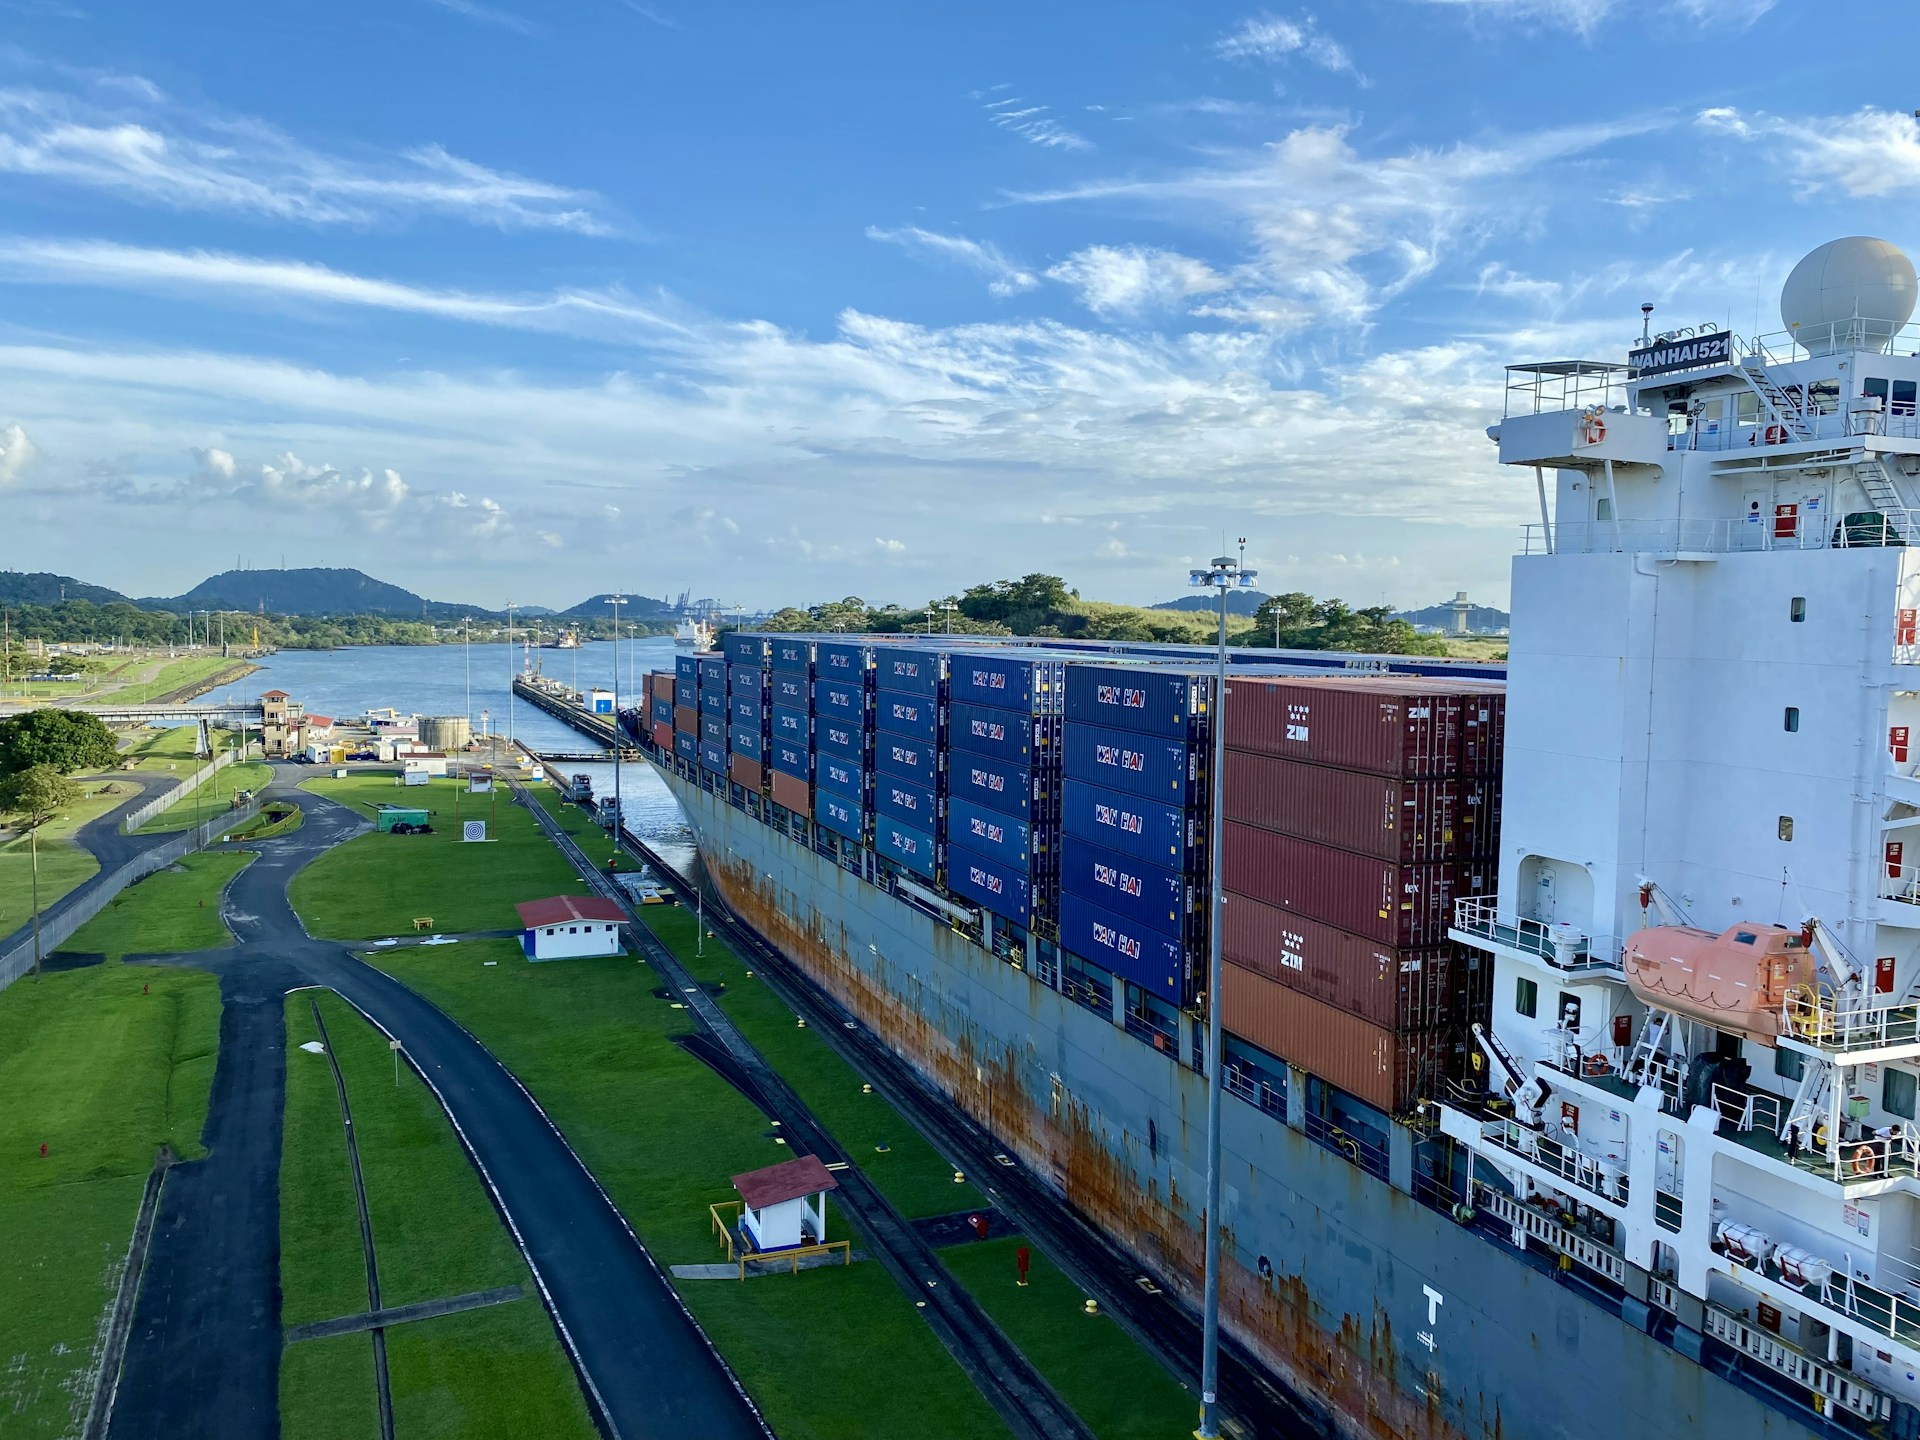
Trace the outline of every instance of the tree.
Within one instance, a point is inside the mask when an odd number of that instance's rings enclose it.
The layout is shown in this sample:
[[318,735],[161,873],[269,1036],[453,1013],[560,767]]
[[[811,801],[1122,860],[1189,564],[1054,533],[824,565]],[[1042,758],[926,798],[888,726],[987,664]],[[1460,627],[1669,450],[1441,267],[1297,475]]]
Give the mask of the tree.
[[39,709],[0,721],[0,777],[45,765],[60,774],[113,768],[119,761],[119,749],[112,732],[99,718],[85,713],[53,709]]
[[39,826],[59,811],[78,802],[82,795],[82,788],[48,765],[34,765],[0,780],[0,809],[24,815],[28,827],[31,861],[31,899],[34,952],[34,975],[39,976],[42,961],[40,936],[37,855],[37,833]]

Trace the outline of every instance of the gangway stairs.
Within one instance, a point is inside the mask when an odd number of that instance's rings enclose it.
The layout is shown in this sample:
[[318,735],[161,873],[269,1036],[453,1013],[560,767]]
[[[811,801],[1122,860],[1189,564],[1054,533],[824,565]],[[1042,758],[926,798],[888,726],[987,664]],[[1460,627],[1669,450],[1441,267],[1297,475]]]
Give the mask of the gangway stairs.
[[1656,1068],[1674,1022],[1671,1012],[1654,1008],[1649,1013],[1636,1044],[1622,1072],[1624,1079],[1633,1084],[1642,1085],[1657,1083]]
[[1739,369],[1742,376],[1759,397],[1769,416],[1771,424],[1781,426],[1791,438],[1804,441],[1815,438],[1811,427],[1798,408],[1762,365],[1742,364]]
[[1828,1106],[1833,1087],[1833,1065],[1822,1057],[1802,1054],[1805,1062],[1801,1080],[1778,1137],[1784,1142],[1789,1133],[1797,1129],[1803,1149],[1812,1149],[1816,1126],[1827,1124]]

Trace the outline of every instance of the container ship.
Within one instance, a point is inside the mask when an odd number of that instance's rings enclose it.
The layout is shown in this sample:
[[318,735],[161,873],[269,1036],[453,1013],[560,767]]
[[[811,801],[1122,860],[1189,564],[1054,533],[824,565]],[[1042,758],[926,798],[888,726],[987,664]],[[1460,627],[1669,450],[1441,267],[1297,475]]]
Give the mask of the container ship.
[[[1856,238],[1821,247],[1788,277],[1779,337],[1650,329],[1618,360],[1513,365],[1498,460],[1531,475],[1541,517],[1513,562],[1513,636],[1507,665],[1236,649],[1223,684],[1208,651],[1187,647],[739,632],[647,679],[642,707],[620,718],[684,806],[716,888],[736,911],[1163,1283],[1192,1298],[1201,1287],[1207,1065],[1224,1083],[1222,1322],[1336,1433],[1373,1437],[1920,1435],[1920,995],[1920,870],[1903,853],[1920,824],[1920,589],[1914,268],[1890,244]],[[1205,994],[1211,875],[1224,889],[1221,993]],[[1221,854],[1211,854],[1211,765],[1222,755]],[[1225,1044],[1207,1056],[1205,1014],[1218,1005]]]

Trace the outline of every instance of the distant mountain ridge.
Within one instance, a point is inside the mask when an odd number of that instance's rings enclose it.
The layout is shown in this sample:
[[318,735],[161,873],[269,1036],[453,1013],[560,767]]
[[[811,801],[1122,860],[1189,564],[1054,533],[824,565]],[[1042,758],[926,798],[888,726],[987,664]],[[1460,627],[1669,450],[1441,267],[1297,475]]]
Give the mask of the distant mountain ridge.
[[127,596],[111,589],[50,572],[22,572],[0,570],[0,602],[12,605],[52,606],[67,600],[84,600],[97,605],[129,602]]
[[234,569],[208,578],[183,594],[175,597],[144,597],[133,602],[143,608],[178,612],[192,609],[261,611],[300,616],[375,615],[414,620],[445,620],[490,614],[470,606],[431,601],[409,590],[374,578],[354,568]]
[[[1150,609],[1188,612],[1217,612],[1218,602],[1214,592],[1184,595],[1176,599],[1151,605]],[[1262,592],[1251,590],[1234,590],[1228,592],[1228,614],[1235,616],[1251,616],[1256,614],[1260,606],[1270,597]]]
[[[1511,616],[1509,612],[1492,607],[1470,604],[1468,608],[1468,634],[1504,634],[1510,630]],[[1445,603],[1420,609],[1398,612],[1394,618],[1406,620],[1418,628],[1451,631],[1454,613],[1452,603]]]
[[[672,601],[634,594],[623,597],[620,613],[623,620],[654,621],[670,618],[674,608]],[[561,618],[595,620],[613,618],[613,608],[608,602],[616,592],[603,592],[562,611],[550,612]]]

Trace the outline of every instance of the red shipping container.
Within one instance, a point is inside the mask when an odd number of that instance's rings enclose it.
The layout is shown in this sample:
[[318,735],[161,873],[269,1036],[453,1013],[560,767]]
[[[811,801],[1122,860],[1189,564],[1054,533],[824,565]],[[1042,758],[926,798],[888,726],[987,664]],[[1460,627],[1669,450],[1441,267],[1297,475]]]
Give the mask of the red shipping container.
[[1396,1032],[1440,1028],[1455,1019],[1457,946],[1447,945],[1407,951],[1386,946],[1244,896],[1229,893],[1223,906],[1222,949],[1225,961]]
[[1406,1114],[1419,1096],[1439,1093],[1455,1043],[1443,1030],[1397,1034],[1234,965],[1222,970],[1221,1014],[1223,1029],[1390,1114]]
[[1469,689],[1464,692],[1461,737],[1461,768],[1464,775],[1498,778],[1502,772],[1506,699],[1505,687],[1488,682],[1484,688]]
[[1498,841],[1489,820],[1492,782],[1484,779],[1408,779],[1314,765],[1230,749],[1225,762],[1225,816],[1331,846],[1408,864],[1492,852]]
[[1446,778],[1460,773],[1463,698],[1440,682],[1389,677],[1236,677],[1229,678],[1224,712],[1227,748],[1371,773],[1412,778]]
[[651,729],[651,738],[654,745],[662,750],[671,751],[674,745],[674,728],[664,722],[653,722]]
[[1452,861],[1403,866],[1228,820],[1225,827],[1223,867],[1225,888],[1392,947],[1421,948],[1446,944],[1462,867]]
[[806,781],[776,769],[771,772],[771,795],[774,802],[804,817],[812,817],[812,786]]
[[700,733],[699,712],[691,706],[676,705],[674,715],[674,729],[680,732],[697,735]]
[[747,756],[735,754],[729,758],[729,776],[732,782],[753,793],[759,793],[763,790],[764,772],[762,763]]

